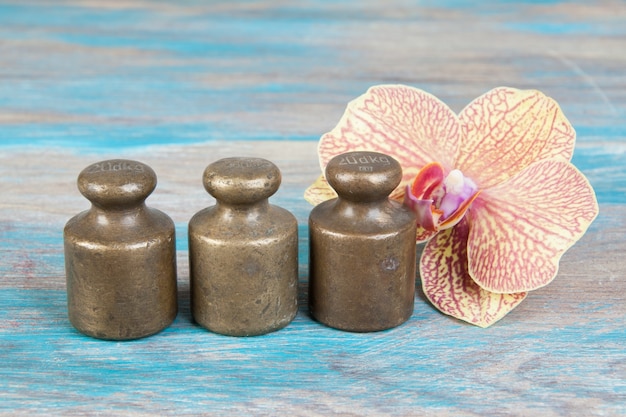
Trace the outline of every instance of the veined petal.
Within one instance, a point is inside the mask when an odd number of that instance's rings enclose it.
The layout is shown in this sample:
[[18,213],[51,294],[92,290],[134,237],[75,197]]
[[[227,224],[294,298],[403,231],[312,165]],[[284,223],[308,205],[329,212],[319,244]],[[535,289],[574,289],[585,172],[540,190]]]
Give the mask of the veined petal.
[[308,187],[305,191],[304,197],[306,201],[314,205],[316,205],[324,201],[337,197],[336,193],[330,186],[325,179],[322,174],[312,185]]
[[416,176],[421,167],[432,161],[438,161],[448,170],[452,169],[459,147],[459,125],[457,117],[448,106],[433,95],[412,87],[400,85],[382,85],[371,87],[366,93],[349,103],[344,114],[335,128],[320,139],[318,150],[322,171],[331,158],[345,152],[362,150],[375,151],[387,154],[398,160],[403,169],[403,179],[397,189],[398,193],[391,197],[399,198],[404,192],[405,186]]
[[546,159],[559,159],[568,162],[572,157],[575,141],[575,131],[554,100],[535,90],[521,90],[503,87],[492,90],[474,100],[459,115],[463,140],[456,166],[467,176],[473,179],[481,190],[503,182],[520,172],[534,162]]
[[509,294],[498,294],[487,291],[477,286],[468,274],[467,243],[469,229],[467,219],[463,218],[455,227],[440,232],[426,244],[420,262],[420,272],[424,293],[433,305],[442,312],[457,318],[481,327],[488,327],[503,317],[520,303],[525,297],[527,293]]
[[488,291],[503,293],[530,291],[546,285],[556,276],[560,259],[563,253],[581,237],[598,214],[598,206],[593,189],[585,177],[571,163],[557,160],[545,160],[533,164],[506,182],[483,192],[475,201],[470,212],[471,229],[468,240],[469,272],[476,283]]
[[416,238],[416,244],[423,243],[427,241],[437,234],[439,230],[434,231],[425,229],[425,228],[419,225],[417,225]]

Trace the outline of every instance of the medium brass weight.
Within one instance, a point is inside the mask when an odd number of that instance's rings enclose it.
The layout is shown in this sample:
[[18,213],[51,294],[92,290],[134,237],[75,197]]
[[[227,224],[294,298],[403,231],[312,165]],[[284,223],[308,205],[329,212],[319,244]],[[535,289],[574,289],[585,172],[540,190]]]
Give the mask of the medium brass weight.
[[395,159],[383,154],[372,152],[351,152],[334,157],[328,164],[325,173],[328,182],[338,194],[338,198],[323,202],[312,210],[309,217],[310,251],[309,304],[311,315],[323,324],[343,330],[358,332],[378,331],[398,326],[410,317],[414,307],[416,244],[416,218],[413,212],[399,203],[389,200],[388,196],[400,183],[402,176],[401,166]]
[[250,336],[263,334],[283,328],[291,322],[297,313],[298,261],[298,236],[296,219],[289,211],[268,203],[268,198],[278,190],[281,180],[280,170],[272,163],[263,158],[224,158],[209,165],[204,172],[203,181],[205,188],[217,200],[215,205],[200,211],[189,221],[189,246],[192,314],[196,322],[211,331],[232,336]]
[[151,335],[167,327],[174,319],[177,313],[177,290],[175,236],[174,224],[168,216],[157,210],[146,206],[144,201],[156,186],[157,178],[153,170],[145,164],[130,160],[116,159],[95,163],[86,168],[78,175],[78,189],[92,204],[90,209],[79,214],[68,221],[64,230],[64,241],[69,319],[73,326],[82,333],[97,338],[116,340],[135,339]]

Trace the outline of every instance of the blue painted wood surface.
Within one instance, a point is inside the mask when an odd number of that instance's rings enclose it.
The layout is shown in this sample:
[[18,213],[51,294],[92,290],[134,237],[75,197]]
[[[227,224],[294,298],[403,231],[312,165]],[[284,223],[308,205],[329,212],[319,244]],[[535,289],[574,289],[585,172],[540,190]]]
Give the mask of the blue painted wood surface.
[[[484,415],[609,416],[626,415],[626,83],[626,7],[620,2],[533,1],[473,2],[466,1],[210,2],[68,0],[53,2],[0,2],[0,359],[0,415],[301,415],[306,416],[351,415]],[[481,330],[437,313],[418,290],[414,314],[405,326],[374,334],[351,334],[326,328],[310,319],[306,307],[308,205],[302,198],[303,191],[319,174],[315,141],[338,121],[347,102],[375,83],[406,83],[432,92],[458,110],[481,93],[499,85],[538,89],[555,98],[579,133],[574,161],[596,188],[602,212],[585,237],[563,257],[558,277],[549,287],[533,292],[523,304],[491,328]],[[67,320],[62,244],[63,223],[88,206],[75,187],[76,174],[91,162],[111,157],[137,158],[154,167],[160,183],[147,203],[171,215],[177,226],[180,313],[171,327],[152,338],[122,343],[94,340],[76,333]],[[255,338],[231,338],[208,333],[191,322],[188,299],[187,222],[195,212],[213,203],[199,181],[205,165],[219,158],[241,154],[266,157],[276,162],[283,172],[283,185],[272,201],[294,212],[300,224],[300,311],[294,322],[282,331]]]

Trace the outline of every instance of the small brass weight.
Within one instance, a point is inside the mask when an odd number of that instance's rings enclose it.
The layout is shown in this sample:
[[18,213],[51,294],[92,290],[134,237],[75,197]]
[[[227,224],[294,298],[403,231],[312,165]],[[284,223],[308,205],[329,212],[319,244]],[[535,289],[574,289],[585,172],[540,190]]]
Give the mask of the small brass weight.
[[174,224],[168,216],[157,210],[146,206],[144,201],[156,186],[157,178],[153,170],[145,164],[130,160],[116,159],[95,163],[86,168],[78,175],[78,189],[92,204],[90,209],[79,214],[68,221],[64,230],[64,241],[69,319],[73,326],[82,333],[97,338],[116,340],[134,339],[152,335],[167,327],[174,319],[177,313],[177,298],[175,232]]
[[325,173],[328,182],[338,194],[338,198],[323,202],[312,210],[309,217],[310,251],[309,302],[310,311],[314,318],[330,327],[357,332],[379,331],[397,326],[406,321],[412,313],[414,304],[416,247],[415,241],[416,227],[415,214],[399,203],[389,200],[388,196],[400,183],[402,176],[401,166],[395,159],[383,154],[372,152],[352,152],[336,156],[329,161]]
[[196,322],[211,331],[229,336],[250,336],[268,333],[284,327],[292,321],[297,312],[298,250],[297,222],[295,217],[285,209],[269,204],[268,198],[278,190],[281,180],[280,170],[272,163],[264,159],[239,157],[222,159],[211,164],[204,170],[203,181],[205,189],[217,200],[215,205],[200,211],[189,221],[189,247],[192,314]]

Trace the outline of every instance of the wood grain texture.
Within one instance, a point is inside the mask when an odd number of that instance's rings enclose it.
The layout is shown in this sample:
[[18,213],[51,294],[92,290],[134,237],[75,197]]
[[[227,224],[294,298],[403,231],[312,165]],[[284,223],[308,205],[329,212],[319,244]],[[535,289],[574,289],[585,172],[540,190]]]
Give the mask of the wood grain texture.
[[[0,415],[19,415],[151,415],[446,416],[617,416],[626,414],[626,134],[626,26],[626,9],[620,1],[481,2],[447,1],[333,2],[175,2],[70,0],[54,1],[0,1]],[[438,313],[418,290],[413,317],[403,326],[381,333],[355,334],[328,329],[309,318],[306,306],[308,205],[301,195],[320,173],[316,151],[317,139],[336,124],[347,102],[378,83],[405,83],[430,91],[459,111],[475,97],[498,85],[538,89],[557,100],[579,134],[573,162],[587,175],[597,192],[601,213],[586,235],[563,258],[555,282],[533,293],[504,319],[488,329],[475,328]],[[67,321],[61,228],[70,217],[89,206],[74,185],[79,171],[94,161],[114,157],[139,159],[155,169],[160,183],[147,203],[171,215],[177,226],[180,313],[172,326],[156,336],[132,342],[105,342],[79,335]],[[283,172],[283,186],[271,201],[295,213],[300,225],[300,312],[292,324],[279,332],[255,338],[231,338],[210,333],[191,322],[189,298],[186,224],[194,213],[214,202],[200,182],[206,164],[234,154],[272,159]]]

